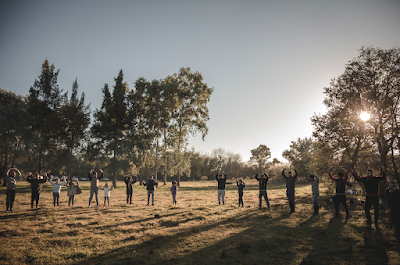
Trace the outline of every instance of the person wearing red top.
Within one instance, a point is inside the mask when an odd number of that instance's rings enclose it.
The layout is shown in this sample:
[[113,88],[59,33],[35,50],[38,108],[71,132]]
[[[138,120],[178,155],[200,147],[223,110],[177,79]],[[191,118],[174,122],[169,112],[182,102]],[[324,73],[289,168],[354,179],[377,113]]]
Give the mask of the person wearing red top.
[[379,210],[379,198],[378,194],[379,192],[378,187],[380,182],[386,180],[385,167],[381,166],[382,177],[374,176],[372,170],[367,170],[367,177],[360,177],[352,167],[351,172],[352,174],[357,181],[363,183],[366,193],[365,211],[368,224],[372,224],[370,210],[372,205],[374,205],[375,226],[378,226]]
[[346,213],[346,219],[350,218],[349,217],[349,213],[348,208],[346,202],[346,198],[345,189],[348,177],[347,173],[346,173],[345,169],[341,168],[343,172],[339,172],[338,174],[339,178],[334,178],[331,174],[331,170],[328,172],[329,176],[332,180],[336,182],[336,195],[334,200],[335,202],[335,218],[338,217],[339,213],[339,207],[340,203],[342,203],[345,209]]

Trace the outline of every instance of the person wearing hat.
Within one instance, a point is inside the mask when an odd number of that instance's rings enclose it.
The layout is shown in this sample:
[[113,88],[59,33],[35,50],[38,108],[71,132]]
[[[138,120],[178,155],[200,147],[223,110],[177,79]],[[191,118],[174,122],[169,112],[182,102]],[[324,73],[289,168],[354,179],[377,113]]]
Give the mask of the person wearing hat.
[[378,224],[379,214],[379,192],[378,187],[380,182],[386,180],[385,168],[381,165],[381,171],[382,177],[374,176],[372,170],[367,170],[367,176],[365,177],[358,176],[354,168],[350,169],[352,174],[357,181],[363,183],[366,192],[365,211],[366,216],[368,225],[372,223],[371,218],[370,210],[372,205],[374,206],[375,226],[379,225]]
[[336,193],[334,201],[335,203],[335,218],[339,216],[339,204],[343,204],[344,207],[346,212],[346,219],[350,218],[349,217],[349,212],[348,207],[346,203],[346,195],[345,190],[348,177],[348,176],[344,168],[342,168],[342,172],[338,172],[338,177],[340,178],[334,178],[331,174],[331,170],[328,171],[329,176],[332,180],[336,182]]

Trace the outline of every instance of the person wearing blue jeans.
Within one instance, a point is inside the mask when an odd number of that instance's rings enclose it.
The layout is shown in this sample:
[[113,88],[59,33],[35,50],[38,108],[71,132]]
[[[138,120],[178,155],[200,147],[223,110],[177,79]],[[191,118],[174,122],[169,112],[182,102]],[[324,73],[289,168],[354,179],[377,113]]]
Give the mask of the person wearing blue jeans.
[[225,193],[226,179],[227,175],[223,172],[225,171],[219,171],[216,175],[216,179],[218,183],[218,200],[219,206],[222,198],[222,202],[224,205],[225,201]]
[[104,175],[102,169],[99,169],[101,175],[102,176],[98,177],[98,173],[93,170],[95,169],[93,169],[89,172],[88,177],[88,178],[91,182],[91,185],[89,203],[89,207],[91,207],[91,203],[94,193],[97,205],[98,207],[98,194],[99,180],[104,177]]
[[152,205],[154,205],[154,194],[155,188],[158,184],[158,181],[153,179],[153,176],[150,176],[146,183],[144,180],[142,185],[147,186],[147,205],[149,205],[150,199],[150,194],[152,197]]
[[288,172],[288,175],[285,174],[285,168],[282,172],[282,176],[285,180],[286,182],[286,186],[287,190],[286,193],[288,200],[290,208],[290,214],[295,212],[295,201],[294,203],[295,198],[294,196],[295,194],[295,182],[297,178],[298,174],[296,170],[294,168],[295,174],[296,175],[292,176],[292,172]]
[[314,210],[313,216],[314,215],[318,215],[319,213],[318,201],[319,193],[319,178],[316,174],[309,172],[307,172],[306,175],[306,179],[311,183],[312,191],[312,199]]

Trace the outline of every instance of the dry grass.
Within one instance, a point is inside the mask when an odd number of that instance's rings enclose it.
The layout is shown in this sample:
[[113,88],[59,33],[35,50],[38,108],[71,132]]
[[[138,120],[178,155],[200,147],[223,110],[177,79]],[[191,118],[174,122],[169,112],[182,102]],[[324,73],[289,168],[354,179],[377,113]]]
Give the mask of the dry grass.
[[[268,193],[271,205],[270,212],[266,208],[258,209],[258,187],[255,181],[247,179],[244,198],[245,208],[237,207],[237,190],[235,184],[227,185],[226,204],[218,207],[216,182],[211,181],[195,182],[183,182],[178,192],[178,206],[172,206],[172,199],[169,191],[170,185],[159,187],[156,191],[155,206],[147,206],[145,186],[134,186],[134,204],[126,205],[125,185],[121,182],[116,190],[111,191],[111,207],[103,207],[103,191],[99,192],[100,206],[87,208],[89,193],[89,183],[82,182],[83,193],[75,197],[75,207],[69,207],[65,187],[63,187],[60,199],[60,207],[52,207],[52,186],[46,184],[41,196],[39,209],[30,210],[30,191],[27,183],[19,182],[13,213],[2,211],[0,215],[0,264],[262,264],[400,264],[399,244],[388,221],[388,213],[382,212],[381,229],[370,228],[366,226],[362,206],[350,207],[351,217],[347,223],[344,218],[332,219],[333,205],[325,201],[328,197],[324,197],[327,188],[321,183],[320,215],[312,217],[311,188],[307,183],[298,182],[296,189],[296,213],[289,216],[284,183],[270,183]],[[5,188],[1,187],[0,201],[5,202]]]

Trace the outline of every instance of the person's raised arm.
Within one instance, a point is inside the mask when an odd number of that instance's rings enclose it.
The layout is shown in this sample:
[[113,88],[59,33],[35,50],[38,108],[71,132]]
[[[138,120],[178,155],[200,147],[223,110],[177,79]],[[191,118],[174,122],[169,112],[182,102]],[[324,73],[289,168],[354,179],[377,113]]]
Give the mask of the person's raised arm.
[[59,184],[63,185],[66,184],[66,179],[64,175],[63,177],[63,182]]
[[337,181],[337,179],[332,176],[331,173],[332,169],[329,169],[327,172],[329,176],[333,181]]
[[93,168],[89,173],[88,175],[88,179],[91,180],[92,180],[92,174],[94,170]]
[[219,173],[217,173],[215,179],[218,180],[218,177]]
[[350,171],[353,176],[356,180],[360,180],[361,179],[357,173],[354,168],[350,168]]
[[296,169],[294,169],[295,173],[294,179],[295,178],[299,177],[298,176],[298,173]]
[[245,188],[245,183],[242,181],[243,188]]
[[99,179],[103,178],[104,174],[103,175],[103,170],[101,169],[98,170],[101,172],[101,176],[97,179],[101,180]]
[[22,175],[20,171],[16,168],[14,168],[18,174],[18,178],[17,176],[18,180]]
[[313,174],[310,172],[306,172],[306,176],[305,174],[307,180],[310,182],[311,182],[310,178],[307,176]]
[[[136,183],[138,179],[136,175],[132,176],[132,184]],[[134,177],[136,178],[133,178]]]
[[284,168],[282,172],[282,177],[286,179],[287,177],[284,172],[285,170]]
[[32,172],[29,172],[28,174],[28,178],[27,176],[26,181],[29,181],[27,182],[31,183],[32,176]]

